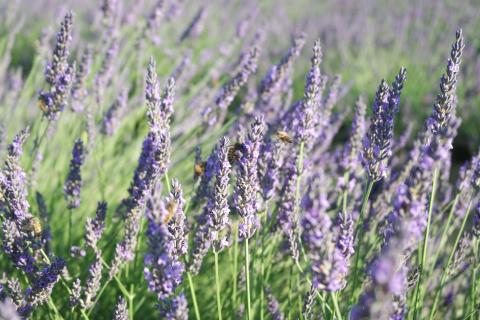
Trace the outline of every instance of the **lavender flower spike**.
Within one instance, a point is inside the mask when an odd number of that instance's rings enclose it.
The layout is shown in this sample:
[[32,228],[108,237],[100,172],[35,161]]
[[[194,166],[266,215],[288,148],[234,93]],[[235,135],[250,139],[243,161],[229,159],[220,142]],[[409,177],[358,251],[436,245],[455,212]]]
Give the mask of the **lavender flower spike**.
[[271,99],[279,90],[290,70],[292,65],[295,58],[299,56],[301,50],[305,44],[305,36],[303,34],[295,38],[294,38],[292,46],[279,63],[271,68],[267,74],[263,79],[260,86],[259,90],[260,102],[264,104],[268,104]]
[[243,153],[239,162],[239,174],[235,188],[234,203],[236,209],[242,220],[239,226],[239,234],[241,238],[248,238],[252,237],[258,226],[257,205],[257,195],[259,188],[257,170],[257,163],[259,155],[260,145],[263,139],[264,123],[263,117],[256,117],[252,124],[245,143]]
[[82,186],[81,169],[85,159],[85,155],[83,143],[82,139],[76,139],[72,152],[72,158],[70,164],[70,168],[69,173],[64,185],[64,194],[65,198],[68,203],[67,207],[71,210],[80,206],[80,194]]
[[226,236],[223,234],[229,226],[229,213],[230,211],[228,203],[228,194],[231,166],[229,162],[228,156],[230,141],[225,137],[220,140],[220,141],[216,149],[216,164],[215,172],[216,178],[213,197],[211,200],[213,202],[212,207],[209,213],[211,216],[211,228],[213,233],[212,237],[214,239],[214,244],[215,250],[219,251],[228,245]]
[[147,76],[146,97],[148,110],[147,113],[150,131],[144,141],[142,151],[132,184],[129,190],[130,197],[129,198],[128,208],[132,209],[137,206],[144,203],[145,197],[153,186],[156,179],[166,171],[170,156],[170,138],[169,125],[170,117],[173,112],[173,102],[175,85],[172,79],[169,80],[162,97],[159,94],[157,76],[155,69],[157,65],[152,58],[149,65]]
[[68,69],[68,65],[69,49],[72,38],[73,16],[73,12],[68,12],[65,16],[61,24],[60,30],[57,35],[56,44],[53,53],[53,57],[51,62],[47,66],[45,72],[45,77],[47,81],[50,85],[54,85],[58,76],[64,73]]
[[304,231],[302,235],[312,262],[311,267],[312,276],[313,276],[312,282],[313,286],[317,289],[333,292],[343,289],[346,283],[346,277],[348,270],[348,261],[345,253],[345,248],[338,245],[331,229],[332,223],[327,214],[316,209],[311,209],[305,216],[302,221]]
[[119,120],[123,111],[124,111],[126,107],[127,101],[128,92],[124,89],[106,112],[103,119],[101,129],[100,128],[101,133],[105,135],[112,136],[117,128],[119,124]]
[[87,309],[91,308],[94,304],[95,298],[100,289],[101,283],[102,273],[103,267],[101,253],[100,251],[96,253],[96,257],[94,263],[90,266],[89,270],[89,274],[84,291],[84,298],[80,302],[82,308]]
[[429,119],[429,123],[432,133],[436,135],[445,135],[449,126],[449,119],[454,113],[456,103],[455,101],[455,95],[457,76],[460,68],[461,58],[464,48],[465,47],[461,29],[456,32],[456,39],[452,47],[450,57],[447,65],[446,72],[442,77],[440,83],[440,94],[437,95],[437,98],[433,108],[434,111]]
[[403,254],[404,240],[402,234],[398,237],[392,238],[388,245],[384,247],[370,268],[370,273],[372,281],[372,285],[367,291],[363,293],[358,304],[353,307],[350,313],[350,320],[371,319],[392,319],[393,314],[396,312],[394,303],[393,296],[403,296],[406,289],[406,269],[403,264],[404,258]]
[[71,40],[73,20],[73,16],[71,12],[66,14],[66,15],[61,25],[61,28],[57,35],[56,45],[53,53],[53,57],[51,62],[47,64],[45,75],[46,80],[50,87],[50,91],[41,91],[39,95],[39,106],[46,117],[51,121],[56,120],[65,107],[73,80],[74,74],[74,68],[69,66],[67,59],[69,55],[69,48]]
[[29,204],[27,200],[27,189],[25,173],[20,166],[20,158],[23,153],[23,146],[28,136],[28,129],[25,129],[15,136],[12,142],[8,147],[8,152],[5,164],[5,168],[0,173],[0,191],[3,196],[3,201],[7,210],[8,214],[10,218],[16,220],[20,223],[31,216],[29,212]]
[[129,318],[128,313],[128,309],[126,301],[123,297],[119,297],[118,301],[115,307],[114,314],[112,319],[115,320],[128,320]]
[[217,105],[220,109],[226,109],[232,102],[235,97],[239,91],[246,83],[250,75],[256,71],[257,67],[257,63],[259,52],[258,48],[255,47],[250,50],[248,57],[241,67],[237,74],[224,85],[221,89],[215,101]]
[[373,114],[370,127],[364,140],[364,157],[366,161],[369,178],[374,182],[381,180],[386,174],[386,163],[391,154],[391,141],[393,134],[393,110],[390,109],[388,98],[389,98],[389,89],[385,80],[382,80],[377,92],[372,108],[373,110]]
[[270,290],[271,289],[267,289],[267,296],[268,304],[267,308],[272,318],[272,320],[284,320],[284,316],[280,308],[280,305],[278,301],[273,295]]
[[46,302],[51,293],[56,282],[60,279],[61,273],[65,267],[65,262],[61,259],[57,258],[49,265],[43,269],[40,273],[34,280],[30,288],[26,290],[27,294],[26,298],[27,305],[27,309],[37,306]]
[[298,140],[304,142],[309,141],[314,135],[314,131],[316,106],[318,99],[320,84],[321,80],[320,67],[322,56],[320,42],[318,39],[313,46],[313,55],[311,59],[311,68],[308,74],[307,74],[303,100],[300,105],[299,122],[296,134]]
[[147,210],[148,228],[146,233],[148,241],[148,252],[145,258],[145,266],[144,273],[148,286],[148,290],[156,293],[159,303],[158,307],[162,316],[171,319],[176,319],[168,315],[175,314],[186,307],[186,303],[181,303],[182,296],[175,297],[175,291],[182,281],[182,275],[185,269],[182,258],[187,252],[187,245],[185,229],[185,216],[183,211],[185,203],[180,185],[174,180],[172,183],[172,190],[169,196],[166,200],[161,210]]
[[87,218],[85,225],[85,243],[87,247],[89,247],[97,253],[98,249],[97,244],[102,235],[105,225],[105,221],[107,206],[107,202],[99,202],[97,207],[96,214],[95,218],[91,219],[92,218]]
[[162,97],[159,96],[157,77],[155,69],[155,61],[151,59],[148,69],[147,76],[146,97],[148,110],[147,112],[149,128],[149,132],[143,143],[142,150],[134,176],[129,189],[129,197],[123,201],[127,211],[125,218],[125,232],[123,240],[117,244],[114,260],[111,266],[110,273],[110,279],[118,272],[120,265],[125,261],[131,261],[134,256],[134,249],[136,245],[142,208],[144,207],[146,198],[158,180],[166,172],[170,157],[170,133],[169,126],[170,116],[173,111],[174,81],[170,79]]
[[346,157],[345,169],[352,173],[358,168],[361,167],[361,161],[360,157],[362,148],[362,140],[365,134],[366,128],[365,120],[366,110],[366,106],[362,98],[360,96],[355,105],[355,113],[352,122],[350,137],[347,147],[347,151],[348,153]]

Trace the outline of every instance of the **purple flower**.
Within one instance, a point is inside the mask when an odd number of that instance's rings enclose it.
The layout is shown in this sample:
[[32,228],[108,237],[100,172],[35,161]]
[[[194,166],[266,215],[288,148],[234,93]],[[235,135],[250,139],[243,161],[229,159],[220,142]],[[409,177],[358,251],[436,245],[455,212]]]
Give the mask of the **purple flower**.
[[29,308],[31,307],[35,307],[46,302],[51,293],[54,286],[58,281],[62,272],[65,267],[65,263],[62,259],[56,258],[53,262],[40,271],[40,272],[33,280],[30,287],[26,291],[26,297],[25,299]]
[[258,107],[261,107],[263,112],[269,112],[271,107],[272,101],[279,92],[286,81],[291,69],[293,62],[299,55],[305,43],[305,37],[303,34],[293,39],[293,43],[291,47],[278,64],[272,66],[261,82],[259,89],[259,99],[257,103]]
[[250,75],[256,71],[257,67],[257,62],[259,53],[259,49],[257,47],[253,47],[250,51],[248,57],[241,67],[237,74],[226,83],[221,89],[215,101],[216,105],[221,109],[226,109],[232,102],[235,97],[239,91],[246,83]]
[[65,108],[73,81],[75,70],[68,64],[69,50],[72,35],[73,17],[72,12],[68,12],[62,21],[60,30],[57,35],[56,45],[53,52],[53,56],[51,62],[47,63],[45,74],[46,80],[50,87],[48,91],[41,91],[39,94],[39,105],[42,111],[49,121],[53,121],[57,119],[59,115]]
[[134,256],[134,251],[137,241],[137,237],[139,230],[139,224],[141,217],[141,211],[144,206],[147,197],[156,183],[166,171],[170,158],[170,133],[169,126],[170,116],[173,111],[174,81],[170,78],[161,99],[158,90],[158,86],[155,61],[151,59],[149,65],[147,75],[146,97],[148,110],[147,114],[149,127],[149,131],[143,143],[142,149],[130,188],[129,189],[129,197],[122,202],[127,211],[125,218],[125,232],[124,237],[121,242],[117,244],[114,260],[111,266],[110,279],[118,272],[119,268],[124,261],[131,261]]
[[267,308],[272,318],[272,320],[283,320],[284,316],[280,308],[280,305],[278,301],[268,289],[267,291],[267,299],[268,303]]
[[178,42],[182,42],[187,39],[190,38],[196,38],[203,30],[203,22],[205,18],[206,12],[206,10],[202,6],[197,12],[190,23],[181,35]]
[[201,214],[196,217],[196,226],[194,232],[193,246],[190,257],[189,262],[188,269],[193,275],[197,275],[199,272],[204,258],[208,252],[212,245],[213,240],[212,237],[212,233],[210,229],[211,224],[212,224],[210,215],[209,215],[211,203],[207,203],[203,209]]
[[20,223],[31,216],[29,212],[29,204],[27,200],[27,195],[26,174],[20,166],[20,158],[23,152],[23,146],[28,136],[28,129],[25,129],[15,136],[12,142],[7,148],[8,152],[4,168],[0,174],[0,189],[4,199],[3,200],[10,218],[16,220]]
[[380,85],[376,94],[375,100],[372,107],[373,113],[369,130],[364,140],[364,157],[370,180],[374,182],[379,181],[387,175],[387,163],[392,153],[391,147],[393,135],[394,116],[398,109],[399,102],[401,91],[404,82],[406,78],[406,68],[401,68],[390,90],[386,82],[382,80]]
[[103,266],[102,261],[101,252],[97,252],[95,260],[93,264],[89,267],[88,276],[84,290],[84,298],[80,300],[81,307],[84,309],[90,309],[94,304],[95,298],[99,291],[100,290],[102,274]]
[[168,320],[188,320],[188,304],[184,294],[180,294],[169,301],[161,311],[161,317],[162,317]]
[[72,158],[70,162],[70,166],[69,173],[65,182],[64,187],[64,195],[65,199],[68,203],[67,207],[70,209],[78,208],[80,205],[80,194],[82,186],[81,169],[85,159],[85,154],[83,142],[81,139],[77,139],[74,144],[72,152]]
[[265,201],[270,200],[275,194],[277,190],[279,182],[279,171],[281,164],[281,159],[280,155],[281,149],[281,142],[266,138],[264,143],[262,144],[261,149],[259,163],[259,177],[260,183],[262,190],[262,194]]
[[108,29],[112,28],[115,22],[116,16],[118,12],[119,2],[118,0],[103,0],[101,5],[100,8],[102,15],[102,22],[104,29]]
[[303,100],[299,106],[301,110],[296,110],[298,119],[297,127],[295,130],[295,134],[298,141],[307,142],[315,135],[314,131],[316,106],[318,99],[320,84],[321,81],[320,66],[322,55],[319,39],[317,40],[313,48],[313,55],[311,59],[311,68],[306,77],[306,81]]
[[223,137],[217,145],[215,152],[216,156],[215,175],[215,182],[214,189],[209,212],[210,218],[212,237],[214,240],[214,247],[217,251],[222,250],[225,245],[228,244],[227,236],[225,235],[226,229],[230,227],[229,220],[229,215],[230,211],[228,203],[228,193],[231,169],[228,157],[230,143],[227,137]]
[[473,226],[472,230],[474,235],[478,238],[480,238],[480,202],[478,203],[477,203],[475,215],[474,213],[473,218]]
[[294,220],[296,219],[294,210],[295,208],[295,203],[296,183],[298,175],[295,162],[296,163],[297,155],[292,153],[286,160],[283,166],[284,176],[284,180],[283,185],[280,192],[280,198],[277,205],[278,210],[276,218],[276,226],[281,228],[284,234],[288,234],[289,230],[293,229]]
[[350,319],[354,320],[361,319],[388,319],[398,311],[395,307],[393,296],[403,296],[406,291],[406,275],[407,277],[406,268],[403,264],[404,259],[403,250],[405,245],[403,235],[390,239],[389,244],[383,247],[381,252],[370,267],[370,274],[372,281],[372,286],[363,293],[358,304],[353,307],[350,314]]
[[[362,168],[361,157],[362,148],[363,146],[362,141],[364,137],[366,129],[366,106],[362,98],[359,97],[355,105],[355,111],[352,122],[350,133],[350,137],[348,142],[345,147],[343,160],[342,162],[342,166],[344,170],[349,172],[349,179],[352,180],[356,175],[358,171]],[[348,183],[348,181],[343,181],[345,187]]]
[[205,163],[204,170],[203,174],[200,177],[200,182],[197,188],[195,198],[195,202],[198,202],[204,199],[208,199],[213,192],[212,178],[214,177],[216,159],[215,150],[210,154]]
[[45,77],[48,83],[53,86],[56,82],[59,75],[61,75],[65,73],[69,67],[68,62],[70,44],[72,39],[73,14],[70,10],[65,16],[61,24],[60,30],[57,34],[56,42],[51,62],[48,63],[45,72]]
[[461,58],[464,48],[465,47],[461,29],[456,32],[456,39],[452,47],[449,59],[447,65],[446,72],[442,77],[440,81],[440,94],[437,95],[436,101],[433,107],[433,112],[429,119],[429,124],[431,131],[434,135],[444,136],[446,133],[449,126],[449,119],[455,112],[456,101],[455,100],[455,96],[457,77],[460,68]]
[[312,282],[315,289],[319,289],[334,292],[338,291],[344,288],[346,284],[346,277],[348,273],[349,264],[349,260],[354,251],[353,246],[353,224],[351,218],[345,214],[340,214],[339,218],[340,222],[339,228],[334,227],[330,218],[322,209],[312,208],[305,215],[302,220],[303,231],[302,236],[309,257],[311,261]]
[[128,313],[128,309],[126,301],[123,297],[120,296],[114,310],[113,320],[128,320],[129,318]]
[[92,249],[96,252],[98,252],[97,244],[101,237],[105,226],[105,221],[107,206],[107,202],[99,202],[97,206],[96,214],[94,218],[87,218],[85,225],[85,242],[86,246]]
[[102,125],[100,130],[102,134],[112,136],[117,128],[119,124],[120,119],[126,107],[128,94],[127,90],[122,90],[120,94],[114,102],[106,112],[104,116],[102,121]]
[[99,71],[95,76],[94,81],[96,93],[96,99],[98,104],[102,106],[104,98],[105,92],[108,85],[112,80],[114,73],[114,69],[115,63],[119,50],[119,42],[118,37],[114,35],[111,41],[103,59],[102,64]]
[[239,227],[239,234],[241,238],[249,238],[253,236],[258,226],[257,205],[257,195],[259,188],[257,170],[257,163],[261,144],[263,136],[264,126],[263,117],[256,117],[252,124],[246,140],[244,144],[244,149],[239,161],[239,174],[237,178],[237,182],[235,187],[234,202],[235,209],[241,217],[241,221]]
[[148,228],[146,233],[148,241],[148,251],[145,257],[145,266],[144,273],[148,286],[149,291],[155,292],[159,301],[160,312],[163,314],[171,312],[172,303],[176,302],[175,291],[182,281],[182,275],[185,269],[182,259],[187,251],[187,244],[185,226],[185,216],[183,210],[185,203],[183,199],[181,188],[177,181],[172,181],[172,191],[163,205],[162,210],[156,211],[147,210]]

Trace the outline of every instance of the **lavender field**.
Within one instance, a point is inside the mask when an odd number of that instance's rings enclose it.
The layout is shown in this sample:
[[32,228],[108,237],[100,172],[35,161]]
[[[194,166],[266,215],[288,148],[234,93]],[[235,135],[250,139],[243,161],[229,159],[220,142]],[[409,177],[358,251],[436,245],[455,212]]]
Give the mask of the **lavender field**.
[[326,319],[480,319],[480,26],[480,3],[475,0],[456,1],[306,0],[293,1],[111,0],[0,0],[0,319],[195,319],[245,319],[249,320]]

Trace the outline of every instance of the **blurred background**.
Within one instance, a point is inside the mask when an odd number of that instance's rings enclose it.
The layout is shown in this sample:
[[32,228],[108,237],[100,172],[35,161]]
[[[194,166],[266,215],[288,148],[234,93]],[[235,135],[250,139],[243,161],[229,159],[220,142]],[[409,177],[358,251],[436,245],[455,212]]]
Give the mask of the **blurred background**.
[[[480,27],[480,3],[476,0],[454,1],[420,1],[416,0],[398,1],[348,0],[294,1],[165,1],[167,10],[179,11],[168,16],[176,22],[162,29],[171,36],[179,37],[200,8],[204,8],[203,19],[203,28],[193,54],[203,58],[208,55],[207,49],[216,48],[228,57],[229,42],[234,37],[239,21],[248,17],[255,26],[247,31],[253,33],[259,28],[265,30],[267,36],[260,63],[260,76],[270,66],[269,61],[277,61],[289,46],[291,35],[305,32],[308,37],[307,49],[319,37],[322,43],[324,54],[323,68],[326,73],[341,76],[349,91],[341,103],[351,105],[358,95],[363,94],[370,102],[381,78],[392,79],[401,65],[408,69],[408,78],[402,100],[400,121],[396,128],[400,133],[410,124],[418,126],[430,111],[438,86],[438,81],[449,53],[449,48],[457,28],[462,28],[465,35],[466,49],[458,86],[458,110],[463,122],[455,143],[454,160],[461,161],[469,157],[480,141],[479,111],[480,69],[479,53],[480,49],[480,38],[477,33]],[[8,67],[9,71],[20,70],[23,79],[28,75],[37,52],[38,43],[42,38],[52,42],[60,19],[67,10],[73,10],[76,15],[74,42],[75,52],[85,45],[84,41],[96,37],[92,30],[98,19],[101,1],[86,1],[22,0],[16,1],[1,1],[2,13],[1,35],[17,33],[11,49],[11,63]],[[133,25],[149,14],[156,1],[144,0],[132,1],[119,1],[124,13],[124,19]],[[304,75],[307,68],[310,50],[303,49],[302,57],[295,65],[295,94],[299,96],[302,92]],[[169,43],[160,40],[155,47],[148,49],[157,56],[162,52],[170,56],[178,54],[178,50]],[[0,48],[4,52],[8,43],[3,42]],[[230,59],[236,59],[234,54]]]

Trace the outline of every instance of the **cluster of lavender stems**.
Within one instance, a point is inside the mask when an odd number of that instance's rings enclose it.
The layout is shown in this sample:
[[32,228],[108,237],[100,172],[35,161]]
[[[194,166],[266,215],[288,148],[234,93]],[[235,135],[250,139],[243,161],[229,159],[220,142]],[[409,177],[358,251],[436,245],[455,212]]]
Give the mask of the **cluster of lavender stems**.
[[144,208],[146,199],[153,187],[166,171],[170,157],[170,117],[173,112],[173,104],[175,84],[174,79],[169,79],[162,96],[160,96],[159,87],[156,70],[156,62],[151,58],[147,72],[145,95],[148,109],[147,114],[148,118],[149,130],[148,134],[143,143],[142,150],[129,191],[129,197],[123,201],[126,209],[125,218],[124,237],[122,241],[117,244],[115,255],[110,271],[110,279],[114,277],[119,270],[120,266],[125,262],[133,260],[140,226],[141,216],[141,212]]
[[70,66],[68,60],[70,52],[70,47],[72,39],[73,16],[72,12],[68,12],[62,21],[60,30],[57,35],[56,44],[53,53],[52,60],[46,65],[45,76],[46,81],[50,87],[48,91],[41,91],[39,97],[39,105],[45,116],[51,121],[56,120],[61,112],[65,109],[74,77],[75,72],[74,67]]
[[65,266],[65,262],[60,258],[44,261],[36,254],[42,249],[36,243],[36,236],[31,230],[24,227],[33,219],[27,197],[26,174],[20,166],[19,160],[23,152],[23,147],[28,135],[28,130],[24,130],[16,135],[9,147],[4,167],[0,173],[0,189],[3,196],[3,210],[7,214],[3,216],[2,235],[3,249],[15,267],[26,275],[28,287],[22,293],[19,285],[15,286],[18,296],[14,302],[18,313],[23,317],[27,317],[38,307],[47,302],[55,285],[58,281]]
[[[304,70],[294,65],[307,41],[307,35],[299,32],[280,61],[269,68],[263,79],[253,79],[260,64],[260,46],[266,60],[272,53],[262,43],[273,27],[265,26],[253,35],[257,11],[246,10],[235,26],[235,38],[199,55],[190,52],[214,14],[209,5],[198,6],[174,38],[181,51],[162,49],[167,39],[160,26],[174,23],[185,3],[156,0],[146,17],[134,23],[138,16],[128,4],[115,0],[103,0],[93,24],[99,33],[91,47],[73,40],[73,12],[68,12],[61,23],[50,59],[46,40],[41,53],[45,63],[45,86],[38,94],[38,105],[48,123],[42,138],[72,119],[82,119],[72,130],[77,137],[88,134],[88,147],[81,138],[75,139],[66,180],[60,188],[69,211],[68,252],[65,260],[60,257],[54,237],[58,234],[56,204],[44,196],[51,183],[40,187],[33,181],[43,154],[40,148],[41,125],[35,121],[31,169],[23,170],[23,149],[29,142],[29,129],[22,130],[2,152],[4,162],[0,170],[0,207],[2,263],[6,268],[0,279],[0,319],[26,319],[41,316],[92,319],[98,315],[109,284],[116,285],[115,304],[110,309],[113,319],[124,320],[138,317],[140,308],[153,309],[161,319],[186,320],[191,313],[199,320],[205,310],[216,310],[216,318],[277,319],[293,318],[294,308],[302,319],[433,319],[461,314],[449,305],[465,300],[462,315],[476,316],[480,233],[480,152],[460,168],[458,177],[449,175],[456,164],[451,151],[461,123],[457,87],[462,59],[466,53],[462,30],[457,31],[433,107],[412,145],[408,144],[409,133],[395,139],[396,115],[404,112],[406,69],[401,67],[391,85],[382,79],[374,96],[369,120],[362,96],[353,104],[341,101],[350,84],[339,75],[327,75],[322,65],[323,54],[319,39],[314,42],[309,66]],[[111,186],[105,182],[100,201],[91,198],[95,174],[116,182],[119,168],[108,164],[104,155],[119,152],[116,148],[102,150],[110,139],[125,145],[136,142],[140,132],[143,144],[127,191],[119,198],[106,199]],[[10,82],[0,89],[0,103],[13,103],[22,97],[5,91],[25,91],[19,70],[8,70],[5,56],[0,56],[0,79]],[[135,111],[147,51],[152,48],[176,62],[158,74],[156,60],[149,58],[145,79],[146,122]],[[83,237],[74,238],[73,214],[85,222]],[[306,72],[304,87],[299,97],[295,82],[300,72]],[[10,126],[0,122],[0,146],[5,144]],[[135,120],[135,128],[129,136],[119,123]],[[346,142],[342,145],[345,119],[353,114]],[[193,177],[184,178],[183,161],[193,165]],[[107,215],[107,201],[119,203],[113,216]],[[99,201],[88,217],[76,214]],[[184,189],[178,180],[169,178],[169,173],[192,183]],[[182,93],[177,112],[173,107],[176,92]],[[93,143],[96,133],[102,135],[102,146]],[[37,206],[30,207],[29,192],[36,197]],[[196,295],[215,291],[216,299]],[[321,33],[322,45],[333,41]],[[230,60],[233,50],[239,53],[239,60]],[[62,303],[52,300],[62,294],[66,296]],[[40,83],[30,75],[26,83]],[[205,75],[201,67],[213,65]],[[132,31],[133,42],[123,35]],[[160,80],[165,83],[161,93]]]

